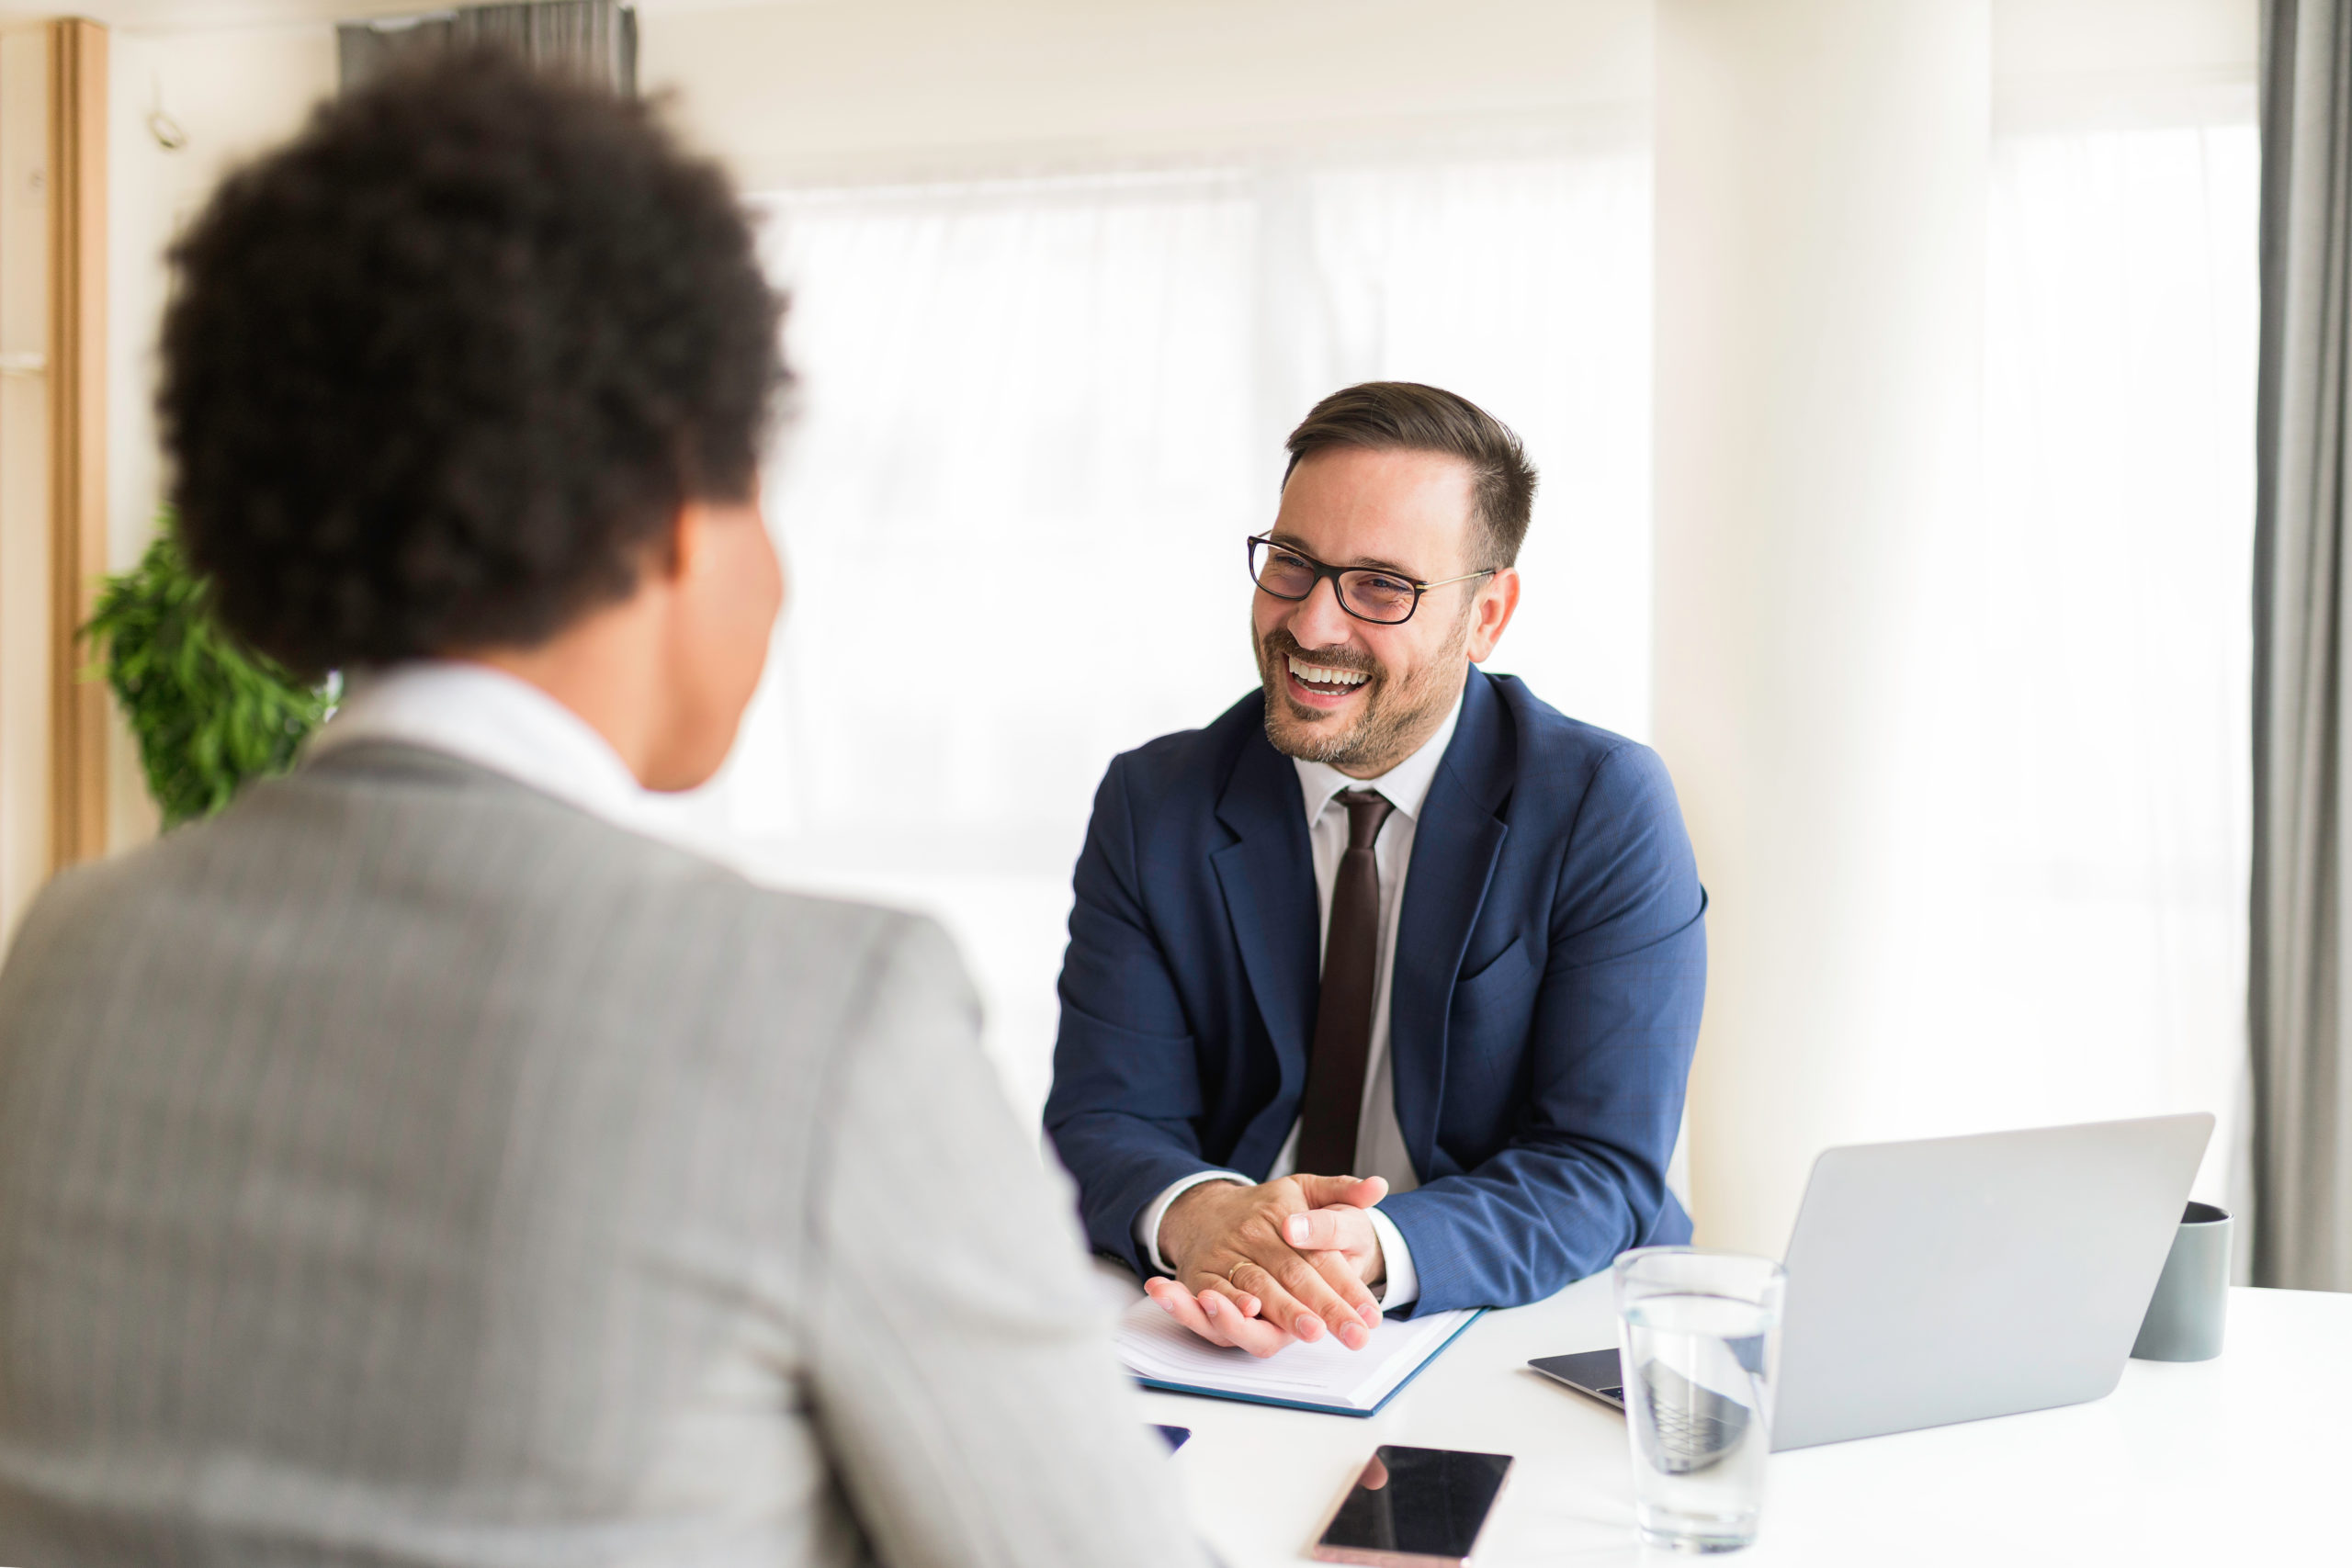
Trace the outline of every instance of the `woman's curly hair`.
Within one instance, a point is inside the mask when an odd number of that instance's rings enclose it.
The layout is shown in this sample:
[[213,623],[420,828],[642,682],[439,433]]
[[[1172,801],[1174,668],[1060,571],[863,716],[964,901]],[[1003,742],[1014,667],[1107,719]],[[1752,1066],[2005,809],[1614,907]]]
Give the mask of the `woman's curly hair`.
[[784,372],[779,344],[782,301],[764,278],[746,217],[722,172],[682,150],[646,107],[484,52],[401,71],[318,110],[300,138],[231,176],[171,254],[175,289],[164,323],[159,410],[182,540],[226,625],[253,645],[303,673],[544,640],[588,608],[626,596],[684,502],[748,498]]

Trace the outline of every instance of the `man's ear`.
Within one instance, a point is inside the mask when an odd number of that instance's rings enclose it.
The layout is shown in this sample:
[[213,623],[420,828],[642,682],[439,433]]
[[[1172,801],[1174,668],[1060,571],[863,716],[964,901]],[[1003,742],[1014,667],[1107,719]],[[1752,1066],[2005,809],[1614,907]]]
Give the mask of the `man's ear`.
[[1521,578],[1515,568],[1501,568],[1478,590],[1472,607],[1471,625],[1466,640],[1466,653],[1471,662],[1482,662],[1492,654],[1514,614],[1520,598]]

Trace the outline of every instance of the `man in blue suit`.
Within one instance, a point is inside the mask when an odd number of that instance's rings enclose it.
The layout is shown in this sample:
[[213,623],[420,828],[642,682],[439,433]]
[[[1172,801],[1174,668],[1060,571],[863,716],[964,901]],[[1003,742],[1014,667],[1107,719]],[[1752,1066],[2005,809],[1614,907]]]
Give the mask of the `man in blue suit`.
[[1165,736],[1111,764],[1078,866],[1047,1131],[1078,1183],[1091,1240],[1135,1266],[1155,1300],[1197,1334],[1262,1355],[1328,1333],[1358,1348],[1384,1311],[1517,1304],[1543,1298],[1633,1247],[1687,1241],[1690,1222],[1665,1184],[1704,995],[1703,894],[1667,771],[1648,748],[1561,716],[1512,678],[1480,671],[1512,616],[1536,477],[1514,434],[1465,399],[1416,383],[1369,383],[1328,397],[1294,433],[1277,521],[1250,546],[1261,687],[1204,729]]

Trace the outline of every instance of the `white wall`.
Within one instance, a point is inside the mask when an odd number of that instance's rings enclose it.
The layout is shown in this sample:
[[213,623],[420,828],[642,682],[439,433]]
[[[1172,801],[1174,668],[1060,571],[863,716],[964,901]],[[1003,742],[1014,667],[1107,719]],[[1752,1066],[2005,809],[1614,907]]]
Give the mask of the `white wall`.
[[1386,141],[1514,120],[1552,125],[1584,115],[1617,121],[1647,100],[1650,73],[1645,0],[811,0],[706,11],[654,7],[641,21],[640,86],[677,92],[685,124],[752,186],[865,174],[902,177],[1211,153],[1220,150]]
[[2099,108],[2098,84],[2108,84],[2116,94],[2140,97],[2151,87],[2239,87],[2250,82],[2258,62],[2260,0],[1995,0],[1992,8],[1992,68],[1996,98],[2007,102],[2059,93]]
[[1973,952],[1971,778],[1985,738],[1956,654],[1951,580],[1978,522],[1977,418],[1981,382],[1990,30],[1986,0],[1662,0],[1657,149],[1657,743],[1676,780],[1710,896],[1710,993],[1690,1093],[1694,1206],[1704,1242],[1778,1255],[1816,1152],[1835,1144],[1953,1129],[1918,1125],[1946,1079],[1966,1077],[1967,1007],[1981,988]]

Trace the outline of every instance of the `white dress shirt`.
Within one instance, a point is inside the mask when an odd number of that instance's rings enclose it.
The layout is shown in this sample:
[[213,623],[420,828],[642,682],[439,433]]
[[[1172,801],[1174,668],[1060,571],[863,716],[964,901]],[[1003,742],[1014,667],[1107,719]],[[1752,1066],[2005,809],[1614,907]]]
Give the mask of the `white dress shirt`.
[[577,714],[535,685],[487,665],[454,660],[417,660],[352,677],[337,710],[311,740],[307,753],[314,757],[361,740],[388,739],[434,750],[497,773],[613,823],[650,836],[658,807],[609,742]]
[[[1390,998],[1398,919],[1417,824],[1436,771],[1459,722],[1461,696],[1440,727],[1418,750],[1377,779],[1355,779],[1329,765],[1294,759],[1308,823],[1321,933],[1327,938],[1333,888],[1349,837],[1348,811],[1335,798],[1342,790],[1369,789],[1383,795],[1394,807],[1374,844],[1381,903],[1375,961],[1376,985],[1367,1060],[1364,1100],[1357,1131],[1355,1169],[1351,1174],[1386,1178],[1391,1193],[1408,1192],[1419,1185],[1406,1146],[1395,1102],[1390,1042]],[[1409,1249],[1393,1222],[1375,1206],[1369,1215],[1382,1248],[1385,1279],[1377,1294],[1385,1307],[1400,1307],[1419,1298],[1418,1276]],[[1176,1196],[1203,1181],[1224,1179],[1250,1184],[1250,1178],[1227,1170],[1208,1170],[1172,1183],[1137,1217],[1136,1240],[1158,1269],[1172,1272],[1157,1246],[1160,1224]],[[1269,1179],[1294,1172],[1300,1125],[1295,1122],[1269,1174]]]

